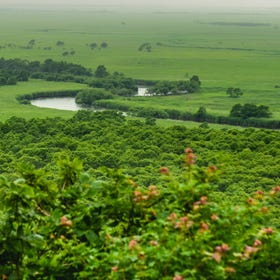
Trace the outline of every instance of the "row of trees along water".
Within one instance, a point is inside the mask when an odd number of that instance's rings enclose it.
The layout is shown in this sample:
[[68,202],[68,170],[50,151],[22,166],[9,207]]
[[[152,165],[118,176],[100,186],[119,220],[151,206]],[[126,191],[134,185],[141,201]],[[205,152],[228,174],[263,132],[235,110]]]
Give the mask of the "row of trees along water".
[[51,59],[47,59],[42,63],[38,61],[29,62],[25,60],[17,59],[8,59],[0,58],[0,85],[9,85],[16,84],[17,81],[28,81],[29,78],[38,79],[44,79],[50,81],[71,81],[79,83],[85,83],[92,87],[99,88],[103,88],[107,90],[111,90],[114,94],[123,95],[134,95],[137,91],[137,83],[143,83],[154,86],[151,89],[153,93],[160,94],[164,94],[171,93],[175,94],[181,92],[185,93],[190,92],[194,92],[198,90],[200,86],[199,77],[195,75],[190,80],[173,82],[153,81],[141,81],[126,77],[122,73],[116,72],[112,74],[109,73],[104,65],[98,65],[95,72],[80,65],[61,61],[62,62],[56,62]]

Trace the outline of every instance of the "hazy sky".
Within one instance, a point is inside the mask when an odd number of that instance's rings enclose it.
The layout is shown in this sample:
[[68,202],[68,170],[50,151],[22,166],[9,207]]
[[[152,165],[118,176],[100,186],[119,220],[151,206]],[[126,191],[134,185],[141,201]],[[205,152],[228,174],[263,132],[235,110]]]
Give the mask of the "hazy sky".
[[165,7],[183,8],[192,7],[198,7],[202,6],[206,7],[266,7],[270,8],[275,7],[280,7],[280,0],[0,0],[0,7],[2,6],[21,7],[26,5],[39,6],[62,6],[60,5],[69,6],[77,6],[81,7],[86,5],[111,6],[126,6],[130,7],[135,6],[142,6]]

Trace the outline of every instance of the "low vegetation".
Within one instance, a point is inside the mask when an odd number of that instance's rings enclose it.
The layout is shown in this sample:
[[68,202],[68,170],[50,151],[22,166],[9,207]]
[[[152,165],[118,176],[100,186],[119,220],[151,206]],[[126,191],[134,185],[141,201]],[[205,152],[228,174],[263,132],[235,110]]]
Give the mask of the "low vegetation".
[[243,95],[243,91],[239,88],[235,88],[229,87],[231,88],[228,88],[226,93],[227,93],[230,97],[235,98],[239,97]]

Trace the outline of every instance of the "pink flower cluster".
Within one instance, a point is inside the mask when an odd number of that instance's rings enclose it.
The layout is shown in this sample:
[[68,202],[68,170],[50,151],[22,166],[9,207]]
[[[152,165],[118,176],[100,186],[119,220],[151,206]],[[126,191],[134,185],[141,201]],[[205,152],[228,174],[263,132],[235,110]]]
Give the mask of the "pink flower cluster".
[[181,275],[178,275],[174,276],[172,280],[183,280],[183,277]]
[[60,225],[67,227],[72,227],[73,224],[71,220],[70,220],[65,216],[64,216],[60,218]]
[[263,234],[270,235],[274,233],[274,230],[270,227],[266,228],[263,228],[261,231]]
[[195,210],[200,209],[198,208],[202,205],[206,205],[207,203],[208,197],[206,196],[202,196],[199,201],[196,201],[193,205],[193,209]]
[[138,241],[134,239],[133,239],[129,242],[128,246],[130,250],[131,248],[131,250],[136,248],[138,244]]
[[150,199],[152,199],[158,196],[159,196],[160,193],[156,186],[152,185],[153,186],[149,186],[148,191],[143,191],[135,190],[134,193],[134,197],[133,201],[138,202],[146,201]]
[[225,243],[221,244],[223,245],[217,246],[216,245],[215,250],[212,256],[212,257],[215,261],[219,263],[221,260],[224,254],[230,250],[230,247]]
[[193,165],[195,163],[196,159],[197,158],[195,154],[194,154],[192,149],[188,147],[188,148],[185,149],[186,157],[186,161],[187,165]]
[[173,212],[169,215],[168,220],[171,221],[174,226],[174,228],[187,229],[191,227],[194,223],[192,220],[190,220],[188,216],[184,216],[179,218],[177,218],[177,214]]
[[277,187],[273,187],[271,191],[271,194],[274,195],[275,195],[280,192],[280,186],[275,186]]
[[169,175],[170,173],[168,168],[164,166],[160,168],[160,173],[164,175]]
[[217,171],[217,167],[215,166],[209,166],[207,169],[207,173],[213,173]]

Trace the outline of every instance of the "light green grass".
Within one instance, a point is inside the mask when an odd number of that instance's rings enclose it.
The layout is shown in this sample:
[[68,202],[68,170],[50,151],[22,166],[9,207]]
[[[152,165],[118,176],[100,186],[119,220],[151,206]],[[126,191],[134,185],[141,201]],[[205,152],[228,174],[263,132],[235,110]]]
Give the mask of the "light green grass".
[[[169,120],[163,120],[157,119],[159,120],[156,120],[157,125],[164,127],[168,127],[176,125],[184,126],[187,128],[197,128],[201,126],[201,123],[197,122],[189,121]],[[209,123],[208,126],[208,128],[213,129],[236,129],[241,130],[245,129],[245,128],[237,126],[226,125],[220,124],[213,124]]]
[[[93,69],[100,64],[104,64],[112,71],[120,71],[135,78],[158,79],[182,79],[186,73],[199,75],[205,86],[240,86],[248,88],[265,88],[273,86],[280,81],[278,73],[280,58],[280,43],[279,28],[280,20],[277,14],[250,15],[246,14],[193,14],[189,12],[176,14],[144,12],[122,13],[117,11],[101,12],[82,11],[54,12],[2,11],[0,19],[1,45],[8,43],[16,44],[14,48],[5,48],[0,50],[1,56],[8,57],[19,57],[31,60],[51,58],[58,60],[65,60],[82,64]],[[220,26],[205,24],[214,21],[271,23],[271,27]],[[104,41],[110,46],[104,50],[91,50],[85,45],[94,42],[99,44]],[[149,41],[152,45],[152,53],[138,52],[138,46]],[[33,38],[37,43],[31,51],[19,47],[27,44]],[[75,50],[76,54],[72,56],[63,57],[61,52]],[[65,46],[61,47],[55,46],[58,40],[65,42]],[[42,48],[51,46],[53,50],[45,50]],[[158,42],[165,46],[157,46]],[[234,50],[230,48],[238,48],[241,50]]]
[[164,110],[165,109],[175,109],[184,112],[189,112],[194,113],[198,111],[199,107],[205,107],[208,113],[212,115],[223,116],[229,116],[230,111],[233,106],[238,103],[242,104],[249,103],[260,105],[265,105],[269,106],[270,110],[273,114],[271,119],[280,120],[280,89],[266,90],[248,90],[244,92],[244,95],[238,98],[231,98],[226,93],[226,89],[219,89],[215,90],[205,89],[200,92],[191,94],[172,96],[158,96],[142,97],[120,98],[106,101],[119,104],[127,104],[132,107],[136,107],[155,108]]
[[[158,126],[165,127],[175,126],[177,125],[192,129],[192,128],[196,128],[200,127],[202,123],[191,121],[184,121],[168,119],[156,119],[156,123]],[[236,129],[241,130],[246,129],[246,128],[238,126],[234,126],[221,124],[216,124],[208,123],[208,128],[213,129]],[[129,120],[136,120],[145,121],[145,118],[139,117],[132,117],[130,116],[126,118]]]

